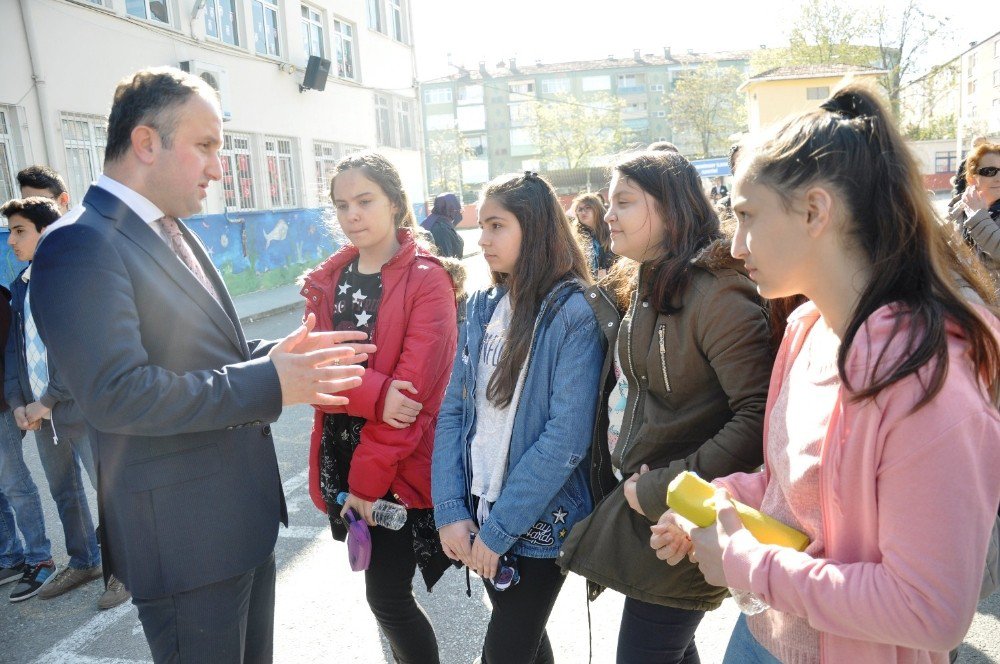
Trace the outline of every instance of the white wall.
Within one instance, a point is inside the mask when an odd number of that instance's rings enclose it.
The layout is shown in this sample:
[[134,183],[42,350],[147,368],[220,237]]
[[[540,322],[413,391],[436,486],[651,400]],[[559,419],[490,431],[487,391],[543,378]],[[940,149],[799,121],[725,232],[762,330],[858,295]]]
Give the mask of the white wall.
[[[228,73],[232,117],[223,130],[294,138],[298,146],[298,184],[305,194],[299,201],[302,206],[318,206],[312,140],[375,147],[376,141],[373,88],[412,99],[415,150],[380,148],[399,168],[406,188],[415,201],[424,199],[419,110],[414,87],[412,48],[366,28],[365,2],[344,0],[314,3],[326,11],[326,56],[332,60],[334,15],[354,24],[359,76],[357,83],[335,78],[336,62],[325,91],[298,91],[306,58],[300,37],[299,2],[282,2],[282,59],[274,59],[253,55],[250,0],[241,0],[240,38],[249,48],[234,48],[206,38],[203,11],[190,21],[193,0],[175,0],[172,4],[177,29],[164,27],[125,15],[125,0],[110,0],[110,11],[72,0],[25,0],[36,39],[36,70],[42,74],[49,113],[42,119],[37,92],[32,85],[27,42],[21,21],[18,0],[0,1],[0,25],[7,27],[0,51],[3,73],[0,79],[0,105],[19,106],[28,126],[22,131],[24,164],[46,162],[65,174],[67,167],[60,120],[60,113],[107,115],[116,81],[144,66],[177,65],[183,60],[196,60],[225,68]],[[214,183],[205,212],[223,212],[222,186]],[[55,141],[45,154],[42,123],[47,122]],[[256,155],[258,189],[264,189],[262,155]]]

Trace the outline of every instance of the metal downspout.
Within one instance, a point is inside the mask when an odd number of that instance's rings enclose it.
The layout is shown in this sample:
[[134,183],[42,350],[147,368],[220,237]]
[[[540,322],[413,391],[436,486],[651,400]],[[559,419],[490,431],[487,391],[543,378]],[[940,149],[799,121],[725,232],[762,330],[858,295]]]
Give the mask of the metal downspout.
[[42,123],[42,136],[47,165],[58,170],[59,161],[55,149],[57,142],[53,130],[49,113],[46,84],[41,69],[37,55],[39,51],[33,22],[30,17],[31,0],[19,0],[20,9],[23,27],[28,49],[28,53],[37,100],[38,108]]

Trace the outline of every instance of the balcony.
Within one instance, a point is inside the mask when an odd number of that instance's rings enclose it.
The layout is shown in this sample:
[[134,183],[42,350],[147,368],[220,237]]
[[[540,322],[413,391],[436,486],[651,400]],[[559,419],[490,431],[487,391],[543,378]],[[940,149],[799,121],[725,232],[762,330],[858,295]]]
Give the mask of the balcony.
[[617,92],[619,95],[646,94],[646,85],[635,85],[633,86],[621,86],[617,88]]

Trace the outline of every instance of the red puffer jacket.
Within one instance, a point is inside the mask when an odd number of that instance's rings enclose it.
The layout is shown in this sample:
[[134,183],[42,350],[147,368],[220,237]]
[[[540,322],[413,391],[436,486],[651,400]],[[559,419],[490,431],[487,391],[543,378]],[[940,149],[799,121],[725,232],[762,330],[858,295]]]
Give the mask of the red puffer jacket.
[[[383,292],[371,340],[378,348],[370,358],[360,387],[341,393],[351,401],[345,406],[316,408],[309,455],[309,480],[311,499],[321,511],[327,511],[319,487],[319,457],[324,413],[345,413],[368,420],[361,430],[361,441],[353,456],[348,480],[352,494],[371,502],[391,493],[409,508],[433,508],[430,491],[431,458],[437,417],[449,378],[457,344],[456,287],[440,260],[416,244],[409,230],[399,231],[400,250],[381,269]],[[306,313],[316,313],[316,331],[332,330],[332,308],[341,271],[360,253],[353,245],[347,245],[306,275],[301,293],[306,299]],[[405,429],[397,429],[381,421],[386,393],[393,380],[409,380],[419,392],[406,395],[424,405],[416,421]]]

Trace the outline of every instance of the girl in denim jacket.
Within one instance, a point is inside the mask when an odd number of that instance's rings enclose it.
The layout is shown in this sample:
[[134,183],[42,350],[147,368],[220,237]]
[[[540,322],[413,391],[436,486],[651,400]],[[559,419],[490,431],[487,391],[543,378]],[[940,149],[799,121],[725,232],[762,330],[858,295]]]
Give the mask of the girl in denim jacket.
[[[445,553],[482,577],[493,607],[482,653],[482,664],[554,662],[545,626],[564,579],[554,560],[572,525],[592,510],[585,464],[595,415],[603,349],[597,322],[581,291],[590,281],[588,266],[551,186],[535,173],[501,176],[485,186],[479,205],[480,245],[491,270],[493,287],[473,294],[468,303],[467,321],[461,326],[457,355],[437,426],[432,467],[432,493],[435,515]],[[512,568],[519,570],[519,581],[512,583]]]

